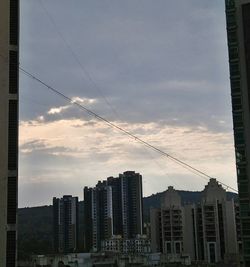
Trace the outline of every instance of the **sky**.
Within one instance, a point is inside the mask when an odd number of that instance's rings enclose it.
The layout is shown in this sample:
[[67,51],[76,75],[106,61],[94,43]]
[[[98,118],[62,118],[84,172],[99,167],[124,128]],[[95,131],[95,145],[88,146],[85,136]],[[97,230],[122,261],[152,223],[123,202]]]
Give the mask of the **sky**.
[[[20,65],[24,69],[79,103],[142,139],[228,185],[236,188],[235,158],[234,156],[226,31],[224,5],[223,1],[187,0],[73,0],[21,0],[20,43]],[[143,175],[143,196],[163,191],[171,185],[180,190],[202,190],[208,181],[192,173],[100,121],[54,94],[36,81],[20,73],[19,192],[19,207],[46,205],[51,205],[53,196],[62,197],[65,193],[77,196],[83,200],[83,186],[95,186],[98,180],[104,180],[110,176],[117,176],[127,170],[133,170]]]

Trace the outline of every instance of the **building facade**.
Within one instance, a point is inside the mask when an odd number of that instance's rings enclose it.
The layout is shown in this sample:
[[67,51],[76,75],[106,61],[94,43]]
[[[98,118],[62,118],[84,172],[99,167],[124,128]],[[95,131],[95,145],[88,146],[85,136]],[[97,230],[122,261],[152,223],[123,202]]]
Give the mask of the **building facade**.
[[236,256],[238,253],[237,230],[236,224],[235,203],[232,201],[227,201],[226,196],[226,192],[218,182],[214,179],[210,179],[210,182],[206,186],[203,192],[201,203],[197,205],[194,214],[196,215],[197,221],[196,225],[199,230],[197,237],[198,251],[196,252],[197,258],[210,263],[220,262],[224,262],[229,255]]
[[179,254],[183,253],[184,247],[183,248],[184,240],[184,209],[181,204],[181,199],[177,191],[170,186],[166,192],[165,196],[162,202],[162,205],[160,209],[151,209],[151,234],[152,250],[155,252],[161,252],[167,254]]
[[53,198],[53,223],[54,245],[54,249],[56,253],[70,253],[77,252],[78,246],[79,229],[78,210],[78,198],[67,195],[60,199],[58,198]]
[[236,162],[240,212],[242,232],[243,252],[246,266],[250,266],[250,159],[250,105],[250,0],[226,0],[226,10],[227,32],[228,44],[229,60],[230,78],[232,102],[233,123],[234,131]]
[[112,190],[111,186],[108,186],[106,181],[99,181],[95,188],[84,187],[84,209],[85,211],[84,216],[85,236],[84,240],[85,246],[85,250],[95,252],[101,250],[101,240],[107,239],[113,236],[113,222],[112,199]]
[[122,207],[121,188],[121,179],[120,177],[116,178],[112,177],[108,177],[107,180],[107,185],[111,186],[112,190],[112,197],[113,223],[113,234],[116,235],[122,235],[123,231],[122,216],[122,211],[121,213]]
[[84,250],[88,252],[92,250],[93,242],[93,237],[92,239],[93,233],[92,235],[93,231],[92,212],[92,200],[93,188],[85,187],[83,192],[84,196]]
[[189,256],[192,261],[200,261],[208,263],[213,263],[233,261],[238,261],[241,241],[241,230],[238,223],[239,218],[237,212],[237,205],[233,200],[229,202],[226,198],[226,191],[218,183],[215,179],[211,179],[203,191],[200,203],[196,204],[182,204],[179,194],[171,186],[167,190],[160,209],[151,209],[150,213],[151,227],[151,243],[153,252],[161,252],[167,255],[169,259],[176,259],[184,256]]
[[138,235],[143,235],[143,219],[142,188],[142,176],[138,173],[133,172],[135,171],[128,171],[118,176],[121,182],[121,190],[122,212],[122,221],[123,229],[122,236],[126,239],[134,238]]
[[95,252],[100,250],[101,248],[101,240],[103,240],[107,238],[110,238],[113,234],[113,225],[112,202],[112,189],[109,185],[108,187],[106,181],[102,182],[99,181],[95,188],[93,189],[92,200],[92,212],[93,234],[93,245],[92,250]]
[[17,197],[18,165],[18,73],[19,51],[19,0],[1,0],[0,3],[0,95],[1,93],[0,100],[0,236],[0,266],[7,267],[12,267],[16,266],[16,245],[17,231],[16,227]]
[[101,241],[110,239],[113,235],[118,235],[127,240],[135,238],[138,235],[142,235],[143,231],[142,196],[142,176],[138,173],[132,171],[128,171],[121,174],[117,178],[111,177],[104,181],[99,181],[96,186],[93,188],[84,187],[84,238],[85,250],[95,252],[101,250]]
[[129,239],[125,239],[120,236],[114,236],[110,239],[102,240],[101,245],[101,250],[104,252],[111,252],[121,254],[129,255],[133,255],[137,254],[140,255],[145,254],[149,254],[151,251],[151,245],[150,241],[147,236],[142,235],[142,236],[139,235],[135,238]]

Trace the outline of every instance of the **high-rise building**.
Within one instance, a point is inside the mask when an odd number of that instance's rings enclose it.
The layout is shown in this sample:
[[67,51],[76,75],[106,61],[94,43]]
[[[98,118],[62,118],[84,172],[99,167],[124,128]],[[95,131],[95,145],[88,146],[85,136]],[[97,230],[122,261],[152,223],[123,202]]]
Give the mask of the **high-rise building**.
[[168,256],[168,260],[179,260],[184,256],[189,256],[192,261],[202,261],[208,263],[214,263],[223,262],[227,263],[230,261],[239,262],[239,255],[241,240],[241,235],[238,223],[237,204],[226,199],[226,191],[218,183],[215,179],[210,179],[209,183],[202,192],[202,196],[199,203],[183,204],[178,193],[173,187],[169,187],[165,194],[161,208],[157,209],[151,209],[150,213],[151,229],[151,243],[153,252],[161,252]]
[[225,0],[226,8],[227,35],[228,39],[229,64],[232,102],[232,107],[235,145],[237,176],[239,195],[239,200],[240,212],[242,231],[243,251],[245,262],[245,266],[250,266],[250,133],[250,52],[250,0]]
[[112,187],[107,185],[106,181],[101,182],[99,181],[95,188],[91,188],[85,187],[84,190],[84,211],[85,239],[84,237],[85,243],[85,250],[95,252],[101,250],[101,240],[107,239],[113,236],[113,225],[112,202]]
[[1,0],[0,3],[0,96],[0,181],[0,266],[7,267],[16,267],[16,240],[17,236],[16,231],[17,193],[18,167],[18,66],[19,58],[18,54],[19,46],[19,0]]
[[78,197],[73,197],[70,195],[64,195],[62,199],[57,198],[53,198],[53,221],[54,243],[54,248],[55,252],[60,253],[68,253],[77,252],[78,246],[79,229],[78,212]]
[[93,228],[94,226],[93,232],[96,236],[96,243],[93,244],[94,250],[96,251],[100,250],[101,246],[101,240],[107,239],[110,238],[113,234],[113,225],[112,202],[112,189],[109,185],[108,187],[106,181],[101,182],[99,181],[94,190],[94,194],[93,203],[92,207],[94,207],[94,212],[93,221]]
[[88,252],[92,250],[93,244],[93,230],[92,211],[92,206],[93,192],[93,188],[90,188],[86,186],[84,189],[83,193],[84,195],[84,250]]
[[121,178],[108,177],[107,180],[107,185],[111,186],[112,190],[112,194],[113,218],[113,234],[122,236],[123,231],[122,216],[122,211],[121,213],[122,207],[121,188]]
[[96,187],[92,188],[84,187],[84,242],[86,251],[99,251],[101,248],[101,244],[103,240],[109,240],[113,235],[119,236],[127,240],[135,238],[143,232],[142,227],[143,223],[142,208],[142,176],[138,173],[131,171],[120,174],[118,178],[110,177],[105,181],[97,183]]
[[128,239],[136,237],[136,235],[143,235],[143,209],[142,196],[143,198],[142,191],[142,176],[138,173],[133,172],[135,171],[127,171],[122,174],[118,175],[121,181],[121,190],[122,212],[122,218],[123,232],[122,234],[124,238]]

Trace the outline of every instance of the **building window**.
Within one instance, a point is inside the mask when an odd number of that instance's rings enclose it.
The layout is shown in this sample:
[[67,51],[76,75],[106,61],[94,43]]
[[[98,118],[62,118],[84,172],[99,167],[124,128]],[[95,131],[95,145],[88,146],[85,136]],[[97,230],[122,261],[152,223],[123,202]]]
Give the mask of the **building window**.
[[16,232],[14,231],[7,231],[7,238],[6,255],[6,267],[15,267],[16,257]]
[[240,206],[240,212],[242,217],[248,217],[250,214],[249,203],[248,201],[244,203],[241,203]]
[[240,80],[238,79],[231,79],[231,89],[232,95],[237,94],[239,94],[241,92],[240,85]]
[[215,247],[215,243],[210,243],[208,244],[209,248],[209,262],[211,263],[215,263],[216,261],[216,254]]
[[172,253],[171,242],[166,242],[166,250],[167,254],[171,254]]
[[245,140],[244,133],[243,131],[236,131],[235,129],[234,133],[235,141],[236,144],[241,145],[245,144]]
[[175,245],[175,252],[176,254],[180,254],[181,252],[181,246],[180,242],[176,242]]
[[246,182],[242,183],[244,182],[240,182],[239,184],[238,182],[239,193],[239,197],[242,198],[247,198],[248,196],[248,183]]
[[227,27],[230,27],[236,25],[236,16],[234,11],[232,10],[231,12],[227,12],[227,17],[226,15],[227,22],[226,20],[227,24]]
[[229,47],[229,56],[230,60],[233,60],[238,59],[239,56],[238,51],[238,47],[236,46],[233,46]]
[[237,43],[238,39],[237,36],[237,32],[235,31],[230,31],[228,34],[228,41],[229,45],[233,43]]
[[239,164],[244,163],[246,162],[246,158],[245,149],[243,148],[236,148],[236,163]]
[[8,169],[11,170],[15,170],[17,169],[18,147],[18,111],[17,100],[10,100],[9,103],[9,124],[8,128],[9,132],[8,139]]
[[243,126],[243,117],[242,112],[233,112],[233,118],[234,128],[242,128]]
[[19,0],[10,0],[10,34],[9,39],[10,37],[10,44],[13,45],[17,45],[18,43],[18,33],[19,29],[18,29],[19,11],[19,5],[18,7]]
[[233,111],[241,110],[242,108],[242,101],[241,96],[233,96],[232,99],[232,105]]
[[16,94],[18,91],[18,56],[18,52],[16,51],[10,51],[9,56],[9,93],[14,94]]
[[[250,254],[250,240],[246,238],[243,239],[243,242],[244,246],[243,244],[244,254]],[[250,221],[249,220],[247,224],[250,225]],[[248,266],[247,264],[246,266]]]
[[239,76],[240,74],[239,64],[237,62],[235,63],[230,63],[230,75],[233,76]]
[[10,224],[16,224],[16,218],[17,200],[17,181],[16,177],[8,177],[8,183],[7,200],[7,223]]
[[226,0],[226,5],[227,9],[231,8],[235,8],[235,1],[233,0]]
[[246,167],[244,166],[237,166],[237,173],[238,177],[246,177],[247,180],[246,174],[247,175]]

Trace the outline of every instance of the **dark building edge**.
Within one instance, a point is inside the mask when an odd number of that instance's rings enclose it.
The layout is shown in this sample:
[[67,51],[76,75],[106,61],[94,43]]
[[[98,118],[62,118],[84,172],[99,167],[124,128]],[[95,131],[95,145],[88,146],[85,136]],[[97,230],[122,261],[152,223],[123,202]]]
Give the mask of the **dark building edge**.
[[[250,43],[250,3],[237,2],[234,0],[225,0],[228,44],[229,63],[231,92],[234,135],[236,162],[237,178],[239,194],[240,214],[242,232],[243,250],[244,262],[245,266],[250,266],[250,209],[249,174],[249,165],[248,160],[249,156],[247,150],[247,135],[249,135],[246,124],[246,120],[247,114],[250,114]],[[243,29],[243,40],[239,37],[241,24]],[[243,88],[243,81],[244,77],[248,88]],[[248,94],[248,100],[243,98]],[[242,50],[241,42],[244,42]],[[242,66],[245,66],[245,74]]]

